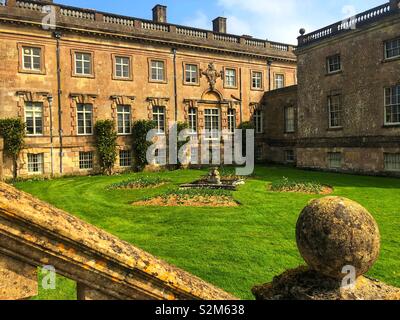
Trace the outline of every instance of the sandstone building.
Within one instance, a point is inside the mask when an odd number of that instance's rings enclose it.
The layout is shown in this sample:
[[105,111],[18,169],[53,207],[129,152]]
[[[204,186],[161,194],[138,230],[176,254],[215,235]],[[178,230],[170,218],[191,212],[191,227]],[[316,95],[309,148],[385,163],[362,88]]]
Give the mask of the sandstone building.
[[[255,119],[259,134],[263,130],[260,104],[265,91],[296,84],[296,59],[293,46],[254,38],[227,34],[227,20],[221,17],[213,20],[213,31],[203,30],[167,23],[167,8],[159,5],[154,8],[152,21],[55,4],[50,1],[6,0],[0,4],[0,102],[0,117],[22,117],[27,123],[26,147],[21,154],[19,162],[19,176],[41,174],[85,174],[96,170],[97,164],[92,125],[99,119],[114,119],[118,130],[119,157],[116,168],[122,170],[132,166],[130,127],[133,121],[140,119],[156,119],[160,131],[165,129],[169,121],[187,121],[195,132],[204,129],[227,129],[232,130],[242,122]],[[11,162],[3,155],[4,163],[1,167],[5,176],[11,176]]]
[[[373,174],[398,175],[400,171],[400,5],[398,0],[393,0],[388,3],[311,33],[307,34],[302,29],[296,53],[298,60],[298,85],[266,93],[264,100],[266,119],[264,139],[266,143],[266,159],[276,162],[295,162],[299,168],[323,169],[327,170]],[[295,114],[295,125],[292,120]]]

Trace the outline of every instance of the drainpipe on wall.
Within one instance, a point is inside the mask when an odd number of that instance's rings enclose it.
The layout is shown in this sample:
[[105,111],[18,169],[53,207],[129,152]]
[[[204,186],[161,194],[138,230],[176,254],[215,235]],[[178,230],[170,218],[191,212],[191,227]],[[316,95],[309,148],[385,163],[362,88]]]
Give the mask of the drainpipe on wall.
[[239,80],[240,97],[240,124],[244,123],[243,122],[243,114],[242,101],[243,97],[242,86],[242,68],[239,68],[239,74],[240,82]]
[[273,61],[270,59],[267,60],[268,72],[268,91],[271,91],[271,68]]
[[58,106],[58,111],[59,133],[59,147],[60,151],[59,155],[60,163],[60,174],[64,173],[63,172],[63,139],[62,118],[62,106],[61,101],[62,97],[61,82],[61,73],[60,52],[60,40],[62,35],[61,32],[56,31],[55,33],[54,31],[54,36],[56,39],[56,48],[57,70],[57,84]]
[[178,109],[177,84],[177,69],[176,62],[177,54],[177,50],[178,49],[174,48],[172,50],[174,57],[173,56],[174,72],[174,95],[175,113],[175,122],[179,121],[178,120]]
[[50,147],[51,165],[51,177],[55,176],[54,175],[54,158],[53,153],[54,149],[53,140],[54,142],[53,135],[53,120],[52,105],[53,99],[52,95],[49,95],[47,98],[49,103],[50,121]]

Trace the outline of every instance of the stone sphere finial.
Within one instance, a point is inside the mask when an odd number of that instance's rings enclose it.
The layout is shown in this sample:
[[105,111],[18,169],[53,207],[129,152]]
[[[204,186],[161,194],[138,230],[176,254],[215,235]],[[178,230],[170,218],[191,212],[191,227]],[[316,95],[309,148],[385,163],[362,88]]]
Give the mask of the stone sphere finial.
[[337,279],[342,279],[346,275],[341,272],[345,266],[354,266],[357,277],[367,272],[372,266],[378,258],[380,249],[380,235],[378,226],[376,222],[369,212],[363,207],[357,203],[348,199],[339,197],[326,197],[321,199],[313,200],[303,209],[298,220],[296,228],[296,237],[298,249],[310,268],[325,276]]
[[299,31],[300,35],[302,35],[303,36],[306,32],[307,31],[303,28],[302,27]]

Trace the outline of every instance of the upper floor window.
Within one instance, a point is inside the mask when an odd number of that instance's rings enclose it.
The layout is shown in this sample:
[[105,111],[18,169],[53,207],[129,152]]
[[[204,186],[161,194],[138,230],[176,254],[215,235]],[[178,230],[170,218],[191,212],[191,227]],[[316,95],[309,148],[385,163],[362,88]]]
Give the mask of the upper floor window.
[[385,88],[385,124],[389,125],[393,125],[393,124],[397,125],[400,124],[400,85],[399,85],[388,88]]
[[289,133],[293,133],[295,130],[295,109],[293,106],[289,106],[285,108],[285,118],[284,116],[285,122],[285,132]]
[[263,114],[261,110],[256,110],[254,113],[253,118],[255,130],[255,133],[263,133]]
[[342,126],[342,116],[341,99],[341,95],[335,95],[328,97],[329,118],[329,127],[332,128],[341,128]]
[[44,157],[43,153],[39,153],[41,154],[28,154],[28,172],[30,173],[41,174],[43,173],[43,169]]
[[400,57],[400,38],[398,38],[398,39],[386,41],[385,44],[385,58],[388,59],[398,57]]
[[92,109],[93,109],[91,104],[78,104],[77,107],[78,135],[88,135],[92,134],[93,130],[93,118]]
[[75,52],[74,54],[75,58],[75,75],[84,76],[91,76],[93,71],[92,70],[92,54],[90,53]]
[[229,109],[228,112],[227,116],[228,118],[228,131],[233,134],[236,128],[236,110],[234,109]]
[[24,46],[23,45],[22,50],[23,70],[36,71],[41,71],[42,69],[42,49],[38,47],[32,47]]
[[189,122],[189,129],[192,133],[196,133],[197,131],[197,109],[195,108],[189,108],[188,118]]
[[159,60],[151,60],[150,63],[150,80],[153,81],[163,82],[166,81],[165,66],[165,61]]
[[199,78],[198,65],[194,64],[185,64],[185,83],[188,84],[198,84],[199,82]]
[[154,106],[153,109],[153,121],[155,121],[156,125],[157,132],[161,134],[165,132],[165,108],[160,106]]
[[337,72],[341,70],[341,56],[338,54],[327,58],[327,67],[328,73],[332,73]]
[[276,74],[275,77],[275,89],[279,89],[284,87],[285,85],[285,76],[282,74]]
[[124,79],[130,79],[131,77],[131,61],[130,57],[116,56],[115,57],[115,78]]
[[263,73],[258,71],[253,71],[252,74],[252,89],[262,89],[263,87]]
[[400,171],[400,153],[396,153],[390,154],[386,153],[388,154],[384,154],[384,160],[385,170],[390,171]]
[[30,135],[42,135],[43,133],[43,104],[41,103],[27,102],[25,106],[25,118],[27,134]]
[[117,108],[117,120],[118,134],[130,134],[131,132],[131,107],[128,105],[118,105]]
[[237,87],[237,80],[236,69],[228,68],[226,68],[225,71],[225,85],[226,87],[235,88]]
[[219,137],[220,125],[220,114],[219,109],[213,108],[211,109],[205,109],[204,113],[205,121],[205,129],[209,139],[218,139]]

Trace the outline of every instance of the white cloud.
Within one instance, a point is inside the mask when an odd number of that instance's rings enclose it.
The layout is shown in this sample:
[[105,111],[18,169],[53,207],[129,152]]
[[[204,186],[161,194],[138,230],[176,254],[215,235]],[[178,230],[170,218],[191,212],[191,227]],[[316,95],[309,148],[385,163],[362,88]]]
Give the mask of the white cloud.
[[210,29],[211,27],[211,21],[207,15],[202,11],[197,11],[194,17],[188,20],[186,20],[181,24],[188,26],[194,27],[195,28],[206,29]]
[[218,0],[218,5],[228,9],[241,10],[258,14],[284,14],[293,13],[296,7],[296,1],[294,0],[258,0]]

